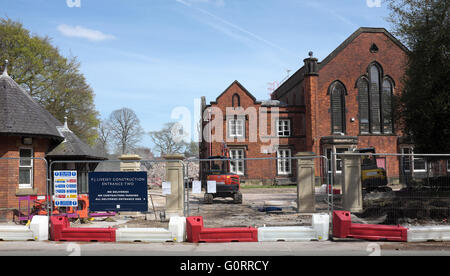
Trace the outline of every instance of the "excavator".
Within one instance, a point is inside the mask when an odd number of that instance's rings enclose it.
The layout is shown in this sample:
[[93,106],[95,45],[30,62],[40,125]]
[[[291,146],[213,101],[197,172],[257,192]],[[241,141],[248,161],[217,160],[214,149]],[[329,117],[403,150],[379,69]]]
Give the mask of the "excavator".
[[[236,174],[230,172],[230,161],[229,152],[226,146],[223,146],[223,156],[212,156],[207,159],[211,161],[204,162],[202,177],[202,186],[206,191],[204,198],[204,202],[207,204],[213,204],[214,198],[227,198],[231,197],[234,204],[242,204],[243,200],[242,198],[242,194],[240,190],[240,176]],[[216,193],[208,193],[207,185],[208,181],[216,181]]]
[[363,154],[365,154],[361,156],[361,177],[362,185],[363,189],[368,192],[375,191],[386,192],[393,190],[387,186],[388,182],[385,168],[380,168],[377,163],[377,158],[372,154],[376,154],[376,149],[373,147],[357,149],[354,152]]

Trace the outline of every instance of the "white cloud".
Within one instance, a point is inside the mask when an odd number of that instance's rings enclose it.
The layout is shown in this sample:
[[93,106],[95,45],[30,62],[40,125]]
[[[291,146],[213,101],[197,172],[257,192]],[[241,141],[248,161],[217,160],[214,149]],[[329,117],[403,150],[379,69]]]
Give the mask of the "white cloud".
[[175,0],[178,2],[183,4],[187,6],[191,6],[193,4],[201,3],[212,4],[218,7],[224,7],[225,5],[225,0]]
[[74,37],[87,39],[91,41],[100,41],[116,39],[116,37],[112,35],[103,33],[100,31],[95,30],[86,28],[81,26],[71,26],[64,24],[62,24],[58,26],[58,30],[65,36],[70,37]]

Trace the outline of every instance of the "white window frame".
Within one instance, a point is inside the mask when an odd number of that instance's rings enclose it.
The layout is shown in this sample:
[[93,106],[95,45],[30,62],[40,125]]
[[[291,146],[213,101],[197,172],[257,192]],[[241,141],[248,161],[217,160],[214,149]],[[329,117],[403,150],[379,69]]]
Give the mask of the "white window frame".
[[[34,156],[34,152],[33,148],[29,147],[20,147],[19,150],[19,172],[18,177],[19,189],[32,189],[34,185],[33,186],[34,180],[34,160],[32,159]],[[30,165],[22,165],[22,163],[21,154],[22,150],[29,150],[31,153]],[[21,171],[22,169],[26,169],[29,170],[29,175],[30,183],[20,183],[20,179]]]
[[243,138],[245,135],[245,120],[242,118],[238,118],[236,119],[228,119],[228,135],[229,137],[238,138]]
[[450,172],[450,160],[447,160],[447,172]]
[[[245,161],[243,160],[239,160],[237,161],[230,161],[230,172],[239,175],[245,175]],[[230,158],[231,160],[236,159],[241,159],[245,158],[245,150],[241,148],[233,148],[235,149],[230,149]]]
[[[411,172],[411,167],[414,174],[415,173],[423,173],[428,171],[428,162],[422,158],[421,158],[414,156],[414,147],[402,147],[401,149],[401,153],[404,154],[405,149],[408,149],[410,153],[408,153],[413,155],[413,156],[405,156],[409,158],[410,164],[410,170],[404,170],[404,172]],[[423,160],[425,165],[425,168],[423,169],[416,169],[415,164],[416,160]]]
[[292,164],[291,159],[283,159],[292,157],[292,151],[291,149],[287,149],[283,148],[285,149],[278,149],[277,152],[277,169],[278,175],[288,175],[292,174]]
[[[276,121],[277,135],[279,137],[290,137],[291,135],[291,120],[289,119],[279,119]],[[288,135],[284,134],[288,131]],[[280,129],[281,128],[283,129]]]
[[[332,161],[334,164],[334,169],[336,174],[342,174],[342,171],[343,165],[341,162],[341,170],[338,170],[338,163],[343,161],[342,160],[342,156],[338,155],[337,156],[337,151],[342,149],[345,150],[341,153],[343,153],[350,150],[350,148],[349,147],[337,146],[328,146],[324,148],[324,151],[328,159],[328,173],[332,175]],[[330,154],[328,158],[328,150]],[[331,157],[334,156],[334,158]]]

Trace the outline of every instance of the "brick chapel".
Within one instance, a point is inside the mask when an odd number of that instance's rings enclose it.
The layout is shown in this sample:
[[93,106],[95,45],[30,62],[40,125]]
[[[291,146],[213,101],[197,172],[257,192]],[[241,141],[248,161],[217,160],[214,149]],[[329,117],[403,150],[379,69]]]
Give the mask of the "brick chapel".
[[[207,115],[219,110],[223,112],[223,139],[218,139],[208,142],[205,138],[200,144],[200,158],[221,155],[225,144],[231,158],[293,157],[300,152],[310,152],[330,158],[332,152],[339,153],[347,151],[351,148],[375,147],[378,153],[411,153],[413,148],[394,121],[393,96],[402,91],[402,80],[406,69],[408,49],[397,39],[384,28],[359,28],[335,50],[319,63],[310,51],[310,56],[304,60],[304,65],[275,90],[268,101],[259,101],[244,87],[237,80],[233,83],[211,103],[207,105],[204,97],[202,107],[203,121],[202,126],[203,136],[214,135],[215,130],[208,129],[208,123],[214,119]],[[244,182],[263,181],[263,184],[296,183],[296,169],[290,160],[269,160],[232,162],[231,171],[240,175]],[[268,114],[266,126],[257,123],[257,128],[251,129],[250,125],[252,114],[246,113],[234,115],[226,110],[249,110],[256,109],[259,121]],[[399,176],[399,162],[390,162],[383,165],[392,176]],[[277,144],[273,145],[273,150],[264,149],[265,141],[277,137]],[[250,139],[255,130],[260,133],[267,125],[267,130],[256,142]],[[338,173],[342,170],[340,160],[330,160],[335,166]],[[316,175],[325,174],[319,168],[324,166],[316,166]],[[275,110],[278,117],[269,116]]]

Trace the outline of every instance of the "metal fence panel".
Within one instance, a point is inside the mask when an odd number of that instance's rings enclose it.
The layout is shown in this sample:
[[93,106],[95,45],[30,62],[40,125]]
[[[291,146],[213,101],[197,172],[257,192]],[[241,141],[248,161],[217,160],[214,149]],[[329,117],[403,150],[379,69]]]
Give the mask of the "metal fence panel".
[[[358,155],[361,159],[361,172],[360,179],[362,186],[363,211],[359,213],[354,213],[354,222],[358,223],[381,224],[410,226],[419,225],[447,225],[450,214],[450,155],[428,154],[371,154],[346,153],[338,154],[341,158]],[[343,195],[335,195],[333,208],[337,210],[343,210],[342,200]],[[340,188],[340,184],[336,180],[334,188]],[[333,172],[336,178],[337,173],[335,168]]]
[[[191,216],[203,216],[206,227],[278,226],[293,226],[310,225],[311,214],[301,214],[297,212],[297,204],[298,192],[297,188],[298,162],[301,157],[269,158],[252,158],[196,159],[192,158],[185,161],[186,175],[186,190],[187,214]],[[315,156],[313,158],[316,168],[314,180],[315,204],[316,213],[330,213],[332,196],[329,192],[330,184],[328,180],[327,168],[328,162],[327,157]],[[212,197],[208,194],[208,175],[210,180],[216,180],[216,190]],[[231,188],[239,182],[242,195],[242,204],[236,194],[238,189]],[[197,190],[198,185],[202,186],[201,190]]]

